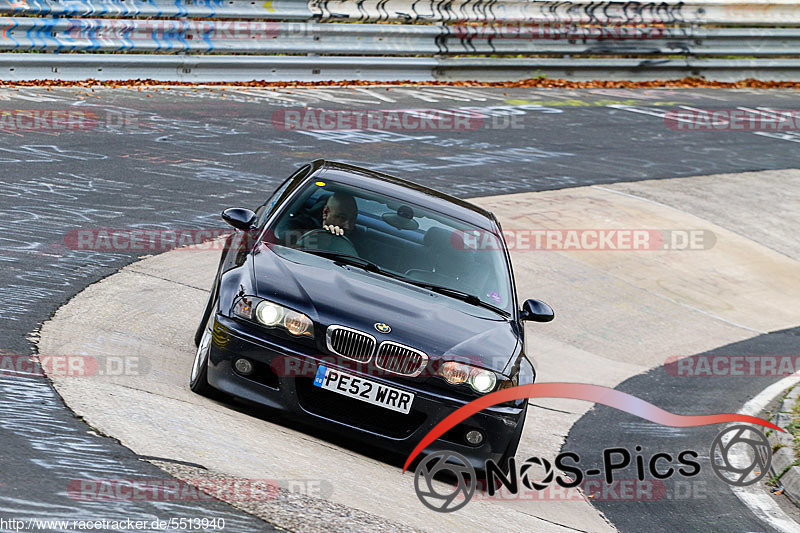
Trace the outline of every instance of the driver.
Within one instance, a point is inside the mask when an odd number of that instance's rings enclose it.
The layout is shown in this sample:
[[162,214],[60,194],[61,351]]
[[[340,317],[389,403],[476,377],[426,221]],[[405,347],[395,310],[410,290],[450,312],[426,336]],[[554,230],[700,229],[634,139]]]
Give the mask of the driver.
[[327,201],[322,211],[322,228],[330,232],[335,235],[343,235],[350,232],[354,229],[358,211],[356,202],[352,195],[345,193],[335,192]]
[[321,211],[321,226],[311,217],[298,219],[299,224],[293,228],[292,233],[297,236],[290,241],[287,236],[287,242],[294,246],[317,248],[321,243],[316,243],[316,239],[311,239],[314,232],[326,233],[345,238],[354,231],[358,210],[354,197],[347,193],[337,192],[328,197]]

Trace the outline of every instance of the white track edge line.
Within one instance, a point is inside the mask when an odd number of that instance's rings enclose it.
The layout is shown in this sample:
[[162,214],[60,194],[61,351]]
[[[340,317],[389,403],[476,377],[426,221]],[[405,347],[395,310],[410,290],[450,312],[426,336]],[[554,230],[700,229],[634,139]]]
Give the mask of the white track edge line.
[[[733,492],[751,511],[758,518],[778,531],[789,533],[797,533],[800,529],[800,525],[784,512],[780,507],[764,490],[759,484],[746,487],[731,487]],[[757,416],[768,404],[784,390],[800,382],[800,376],[792,375],[780,380],[766,388],[748,402],[740,409],[739,413],[753,416]]]

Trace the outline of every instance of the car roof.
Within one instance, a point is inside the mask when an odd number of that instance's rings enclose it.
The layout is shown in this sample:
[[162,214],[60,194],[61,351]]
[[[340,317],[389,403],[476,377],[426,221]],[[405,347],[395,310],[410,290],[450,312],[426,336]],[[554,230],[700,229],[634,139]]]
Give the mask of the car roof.
[[495,217],[491,212],[463,200],[419,184],[376,171],[344,163],[319,159],[312,163],[314,176],[326,176],[339,182],[383,193],[442,213],[472,224],[480,228],[495,232],[499,229]]

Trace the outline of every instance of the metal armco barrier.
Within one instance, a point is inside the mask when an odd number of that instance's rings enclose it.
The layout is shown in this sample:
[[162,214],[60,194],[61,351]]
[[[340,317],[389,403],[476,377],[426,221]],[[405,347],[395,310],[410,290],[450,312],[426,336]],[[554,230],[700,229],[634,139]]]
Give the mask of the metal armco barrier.
[[257,21],[99,19],[45,19],[22,17],[0,19],[0,50],[78,51],[119,51],[266,54],[409,55],[519,54],[641,54],[727,56],[733,55],[780,56],[800,53],[800,28],[592,27],[503,27],[455,25],[446,26],[358,24],[288,23]]
[[667,59],[651,60],[617,58],[609,59],[542,58],[528,59],[476,58],[384,58],[333,56],[322,61],[314,57],[286,56],[168,55],[119,54],[28,54],[22,62],[18,53],[0,53],[0,78],[7,80],[55,79],[62,80],[121,80],[145,77],[158,80],[202,83],[223,81],[230,82],[258,80],[275,81],[366,80],[383,81],[404,80],[420,82],[437,80],[444,81],[475,79],[498,81],[536,77],[545,74],[557,78],[624,80],[637,79],[666,79],[705,74],[709,79],[728,80],[763,77],[764,72],[773,80],[793,80],[800,71],[800,59],[728,60]]
[[128,17],[201,18],[306,20],[314,17],[306,0],[263,0],[259,1],[227,0],[155,0],[149,1],[131,0],[0,0],[0,12],[7,15],[89,17]]
[[16,53],[1,54],[0,79],[65,78],[129,79],[146,77],[163,80],[206,81],[369,79],[513,79],[540,75],[576,78],[638,79],[700,75],[727,81],[751,77],[766,79],[800,79],[800,3],[768,1],[597,2],[494,0],[433,1],[423,0],[0,0],[0,50]]
[[582,24],[677,24],[800,25],[800,6],[795,1],[726,1],[664,2],[611,1],[601,2],[576,1],[468,0],[443,2],[439,0],[198,0],[63,0],[0,0],[0,13],[13,15],[111,17],[255,18],[277,20],[312,19],[334,21],[378,22],[382,21],[439,23],[456,21]]
[[785,25],[800,24],[800,8],[796,2],[760,1],[742,2],[733,1],[657,2],[618,1],[593,2],[587,1],[528,1],[512,0],[496,1],[468,0],[447,2],[437,1],[389,0],[311,0],[309,5],[311,12],[323,19],[361,21],[443,22],[459,21],[490,22],[494,21],[509,22],[580,24],[687,24],[694,23],[717,24],[775,24]]

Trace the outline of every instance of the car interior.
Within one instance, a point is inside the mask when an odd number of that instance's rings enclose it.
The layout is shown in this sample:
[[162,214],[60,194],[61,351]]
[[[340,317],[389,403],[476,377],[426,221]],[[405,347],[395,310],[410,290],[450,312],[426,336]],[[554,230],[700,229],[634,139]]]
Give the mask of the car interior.
[[[334,251],[360,257],[378,265],[382,268],[417,281],[439,285],[467,292],[495,305],[508,301],[507,290],[497,280],[494,254],[454,246],[451,238],[456,228],[445,225],[429,217],[415,216],[413,208],[407,205],[390,206],[386,203],[356,196],[356,201],[359,207],[355,228],[346,235],[352,246],[343,239],[336,238],[321,228],[322,211],[333,192],[321,188],[295,202],[279,220],[274,230],[278,244],[300,248],[309,247]],[[316,239],[309,238],[309,232],[316,230]]]

